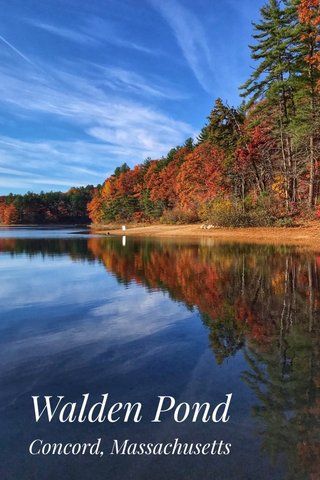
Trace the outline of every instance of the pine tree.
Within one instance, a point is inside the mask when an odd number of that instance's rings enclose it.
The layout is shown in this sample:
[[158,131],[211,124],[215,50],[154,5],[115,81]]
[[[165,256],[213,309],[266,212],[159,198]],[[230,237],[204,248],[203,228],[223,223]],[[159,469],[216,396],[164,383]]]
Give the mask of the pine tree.
[[218,97],[208,118],[208,122],[201,131],[198,137],[198,143],[210,142],[215,147],[224,151],[229,173],[228,174],[230,184],[233,187],[234,197],[241,197],[244,202],[245,190],[245,176],[232,173],[234,164],[236,160],[235,152],[237,145],[240,141],[242,134],[242,129],[245,118],[245,113],[242,107],[237,109],[226,104]]
[[261,22],[253,24],[255,31],[254,38],[255,44],[250,46],[251,52],[251,58],[257,62],[257,66],[249,79],[241,88],[243,97],[250,97],[248,106],[260,101],[261,106],[269,109],[271,113],[276,112],[276,121],[273,129],[279,140],[281,149],[287,208],[289,208],[289,203],[297,199],[297,179],[290,126],[296,112],[296,108],[294,100],[294,92],[297,87],[296,72],[296,59],[295,30],[292,26],[292,10],[288,8],[283,8],[278,0],[270,0],[261,10]]
[[224,104],[222,100],[219,98],[215,101],[215,105],[208,118],[209,122],[207,124],[201,131],[198,137],[198,142],[201,143],[205,141],[210,141],[214,146],[222,148],[228,151],[234,150],[241,132],[241,125],[243,124],[245,116],[241,109],[236,109]]

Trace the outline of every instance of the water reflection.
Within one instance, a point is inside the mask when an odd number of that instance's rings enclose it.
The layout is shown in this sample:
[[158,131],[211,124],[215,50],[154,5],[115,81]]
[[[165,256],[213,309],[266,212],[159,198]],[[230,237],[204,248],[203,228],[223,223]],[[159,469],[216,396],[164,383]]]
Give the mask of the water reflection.
[[[319,347],[320,257],[310,252],[302,253],[291,247],[260,246],[221,244],[210,245],[198,243],[180,244],[167,241],[160,242],[110,238],[61,238],[28,239],[0,238],[0,251],[12,257],[59,259],[66,257],[72,261],[103,265],[109,275],[122,286],[129,288],[125,313],[127,324],[116,325],[121,307],[115,297],[108,297],[107,305],[95,303],[94,314],[96,319],[104,319],[107,311],[115,313],[112,322],[103,320],[95,326],[77,325],[69,331],[62,327],[63,336],[55,336],[54,356],[63,353],[63,341],[77,349],[84,340],[95,344],[94,355],[103,355],[108,343],[108,364],[113,370],[113,377],[126,369],[140,369],[140,376],[152,390],[150,372],[146,374],[147,356],[152,354],[151,344],[148,354],[139,344],[132,348],[136,359],[136,364],[126,364],[117,345],[143,338],[145,343],[154,334],[161,335],[165,328],[176,323],[173,317],[186,318],[182,310],[173,310],[172,318],[159,316],[156,323],[149,322],[151,316],[168,305],[156,295],[162,292],[178,305],[184,306],[191,312],[199,312],[214,359],[209,360],[222,370],[223,375],[230,375],[224,382],[233,382],[231,388],[240,388],[228,370],[228,362],[232,362],[243,388],[249,389],[245,395],[250,407],[250,417],[243,416],[244,425],[252,423],[254,430],[252,437],[259,442],[260,455],[266,455],[275,469],[261,472],[256,464],[252,471],[259,471],[259,478],[318,479],[319,469],[319,418],[320,354]],[[154,295],[145,298],[140,311],[140,321],[130,321],[130,296],[138,299],[135,286],[141,286]],[[188,327],[178,324],[173,337],[181,336]],[[88,370],[88,356],[80,367]],[[242,475],[240,470],[235,478],[258,478]],[[157,350],[156,357],[163,359],[163,354]],[[177,371],[175,381],[184,375]],[[195,335],[193,326],[188,341]],[[102,340],[101,347],[97,350],[97,342]],[[170,349],[170,340],[166,337],[166,344]],[[151,298],[160,303],[150,304]],[[90,389],[95,382],[93,374]],[[178,342],[174,349],[182,348]],[[262,461],[253,459],[254,464]],[[208,371],[208,364],[202,370]],[[41,340],[36,348],[41,348]]]

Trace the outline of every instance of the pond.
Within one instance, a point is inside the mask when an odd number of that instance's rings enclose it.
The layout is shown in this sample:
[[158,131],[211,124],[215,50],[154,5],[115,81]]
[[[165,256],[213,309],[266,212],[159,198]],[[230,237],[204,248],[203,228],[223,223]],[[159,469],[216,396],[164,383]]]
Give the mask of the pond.
[[[199,241],[153,240],[96,236],[70,229],[9,229],[0,229],[0,264],[1,278],[0,301],[0,370],[1,478],[10,480],[49,479],[202,479],[228,480],[233,479],[316,479],[319,471],[319,418],[320,352],[319,343],[320,255],[292,247],[218,242],[207,238]],[[100,402],[102,394],[109,393],[109,402],[142,402],[144,416],[140,422],[60,422],[58,418],[36,422],[32,396],[64,396],[66,401],[79,403],[88,392],[91,402]],[[192,422],[191,416],[179,424],[168,413],[160,423],[151,422],[160,396],[171,396],[178,402],[220,404],[228,393],[232,393],[228,422]],[[115,439],[135,443],[202,443],[223,442],[231,444],[230,455],[109,455]],[[29,444],[36,438],[47,442],[95,442],[99,437],[103,446],[104,456],[85,455],[30,455]]]

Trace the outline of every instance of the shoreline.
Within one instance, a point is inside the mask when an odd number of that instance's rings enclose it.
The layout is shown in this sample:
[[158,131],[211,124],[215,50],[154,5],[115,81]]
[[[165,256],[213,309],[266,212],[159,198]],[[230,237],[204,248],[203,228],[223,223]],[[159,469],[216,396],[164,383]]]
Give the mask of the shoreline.
[[133,226],[128,225],[125,234],[121,229],[114,226],[102,225],[96,226],[92,225],[91,230],[94,234],[107,235],[108,231],[110,235],[153,238],[196,239],[214,239],[226,242],[235,242],[282,245],[291,245],[312,247],[320,250],[320,221],[313,221],[294,227],[259,227],[237,228],[215,228],[208,230],[201,228],[201,224],[179,225],[163,225],[157,224],[153,225]]
[[51,224],[6,225],[0,224],[0,228],[10,229],[11,228],[41,228],[45,229],[84,228],[89,232],[95,235],[107,236],[108,232],[112,236],[127,236],[139,238],[157,238],[161,239],[185,241],[194,240],[215,240],[221,242],[232,242],[252,244],[265,244],[298,246],[311,248],[320,251],[320,221],[315,220],[303,223],[293,227],[246,227],[242,228],[238,227],[219,227],[208,229],[202,229],[200,224],[175,225],[155,224],[127,224],[125,234],[119,226],[115,224],[104,225],[102,224],[97,225],[93,224],[89,225],[70,224],[66,225],[60,224]]

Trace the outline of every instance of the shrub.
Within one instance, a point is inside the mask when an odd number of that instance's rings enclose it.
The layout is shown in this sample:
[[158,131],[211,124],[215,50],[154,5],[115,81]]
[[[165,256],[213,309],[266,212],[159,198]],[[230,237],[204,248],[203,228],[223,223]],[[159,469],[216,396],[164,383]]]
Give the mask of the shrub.
[[198,221],[199,219],[197,214],[189,210],[184,210],[177,207],[170,210],[165,210],[160,220],[162,222],[160,223],[169,224],[185,224],[194,223]]
[[282,217],[284,218],[277,219],[275,223],[275,226],[280,227],[289,228],[294,226],[294,221],[292,217]]
[[223,199],[215,199],[205,204],[200,208],[199,215],[202,221],[218,226],[225,227],[241,227],[264,226],[269,226],[274,224],[275,219],[269,209],[262,204],[251,205],[250,202],[246,202],[244,206],[242,204]]
[[207,202],[200,207],[199,212],[200,219],[205,222],[211,223],[216,226],[233,226],[239,213],[234,210],[231,200],[228,200],[217,199]]

